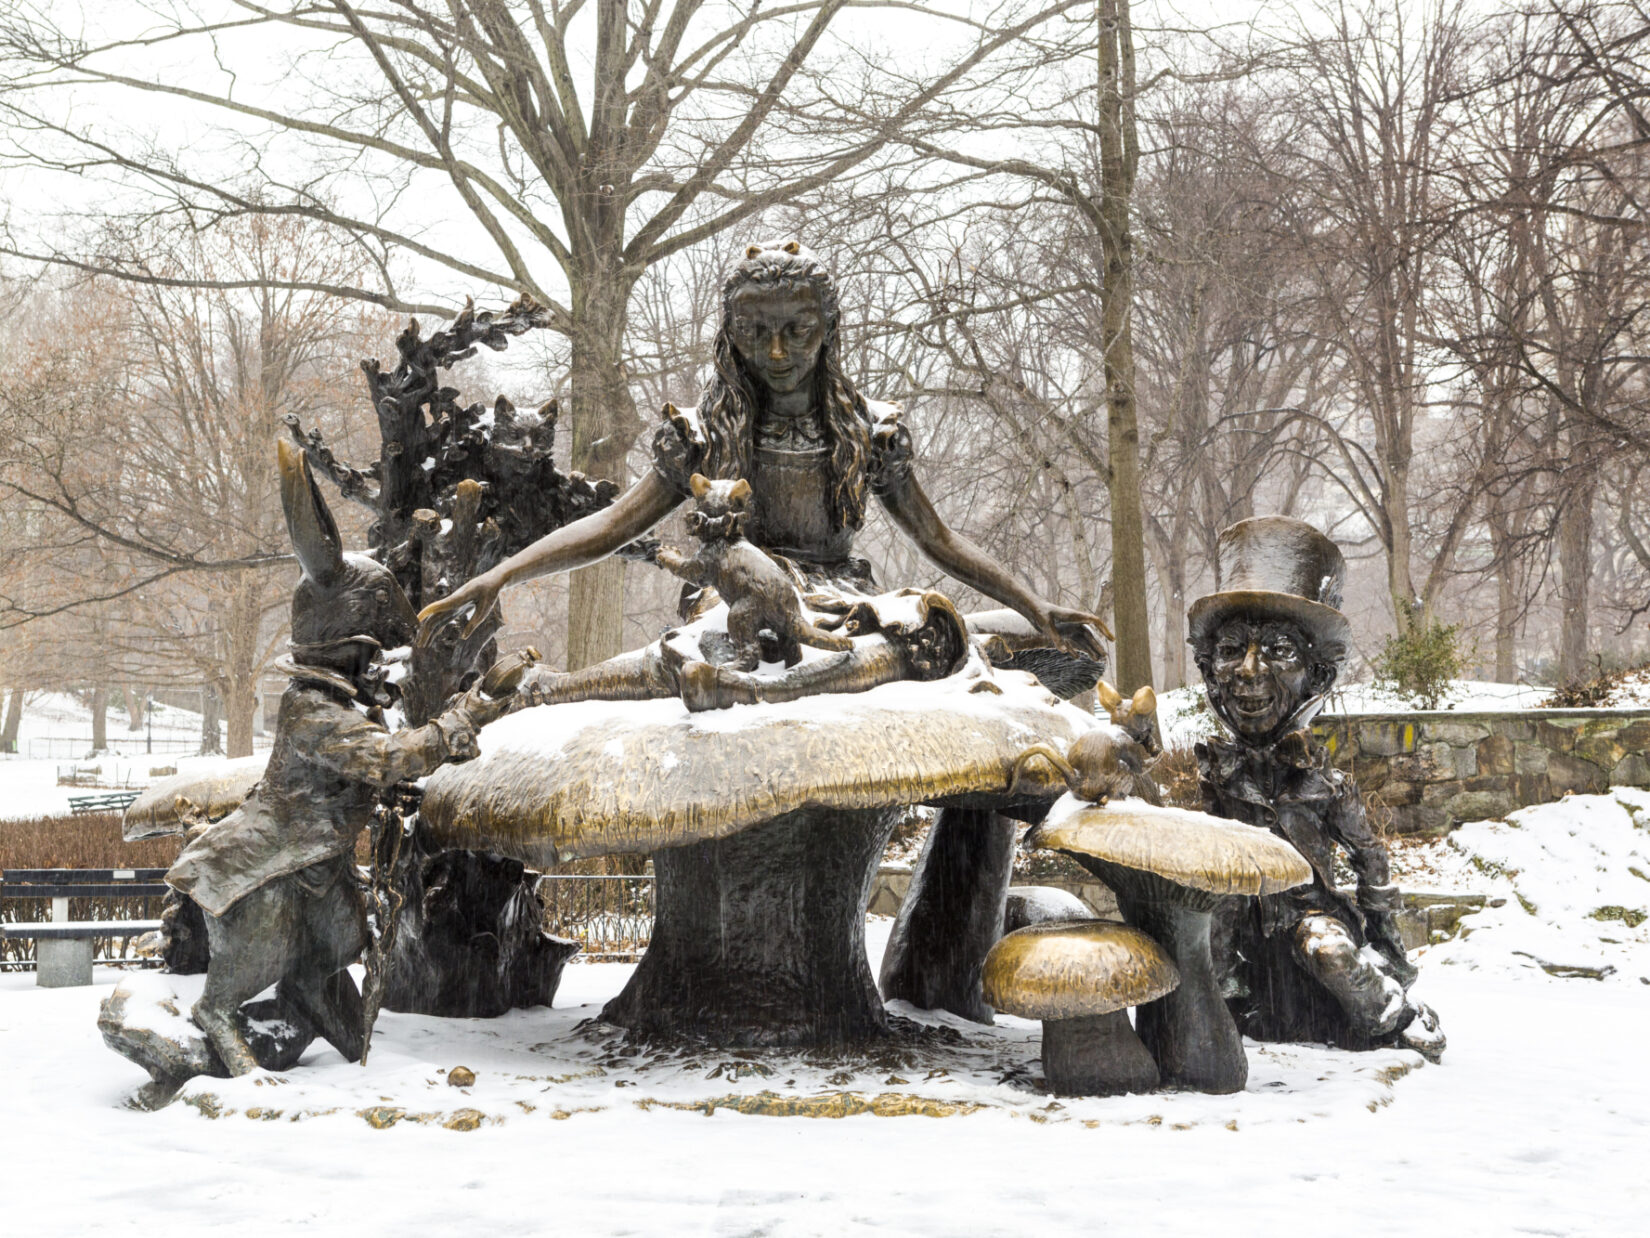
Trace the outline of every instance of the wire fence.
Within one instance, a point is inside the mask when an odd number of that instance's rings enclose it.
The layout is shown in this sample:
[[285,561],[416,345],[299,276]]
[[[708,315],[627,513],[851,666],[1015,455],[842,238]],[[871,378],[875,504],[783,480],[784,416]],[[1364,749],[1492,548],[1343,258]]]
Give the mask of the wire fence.
[[[33,759],[90,760],[102,755],[132,758],[154,755],[194,755],[201,751],[200,738],[146,738],[143,734],[110,736],[102,750],[95,752],[88,737],[38,736],[22,741],[22,755]],[[269,736],[254,736],[253,748],[259,752],[270,747],[272,740]]]
[[[68,899],[68,921],[114,922],[159,919],[164,908],[165,897],[120,895]],[[160,958],[139,956],[134,953],[136,938],[123,937],[99,937],[94,939],[93,958],[97,965],[128,965],[138,967],[160,967]],[[8,891],[0,902],[0,923],[46,922],[52,919],[53,902],[50,898],[32,897]],[[33,971],[36,965],[36,941],[29,938],[0,938],[0,971]]]
[[583,949],[576,959],[607,962],[637,961],[650,941],[655,915],[655,878],[650,875],[584,875],[564,874],[543,876],[536,888],[545,909],[544,928],[553,934],[579,942]]
[[[541,878],[536,889],[545,908],[544,930],[579,942],[582,948],[574,961],[636,962],[649,945],[655,916],[655,881],[654,876],[552,875]],[[79,920],[125,920],[158,918],[165,902],[159,898],[123,898],[70,899],[70,917]],[[9,894],[0,904],[0,922],[43,920],[50,917],[50,901]],[[122,963],[157,967],[160,960],[135,958],[131,952],[133,942],[126,938],[98,938],[94,951],[97,964]],[[34,942],[22,939],[0,939],[0,971],[34,968]]]

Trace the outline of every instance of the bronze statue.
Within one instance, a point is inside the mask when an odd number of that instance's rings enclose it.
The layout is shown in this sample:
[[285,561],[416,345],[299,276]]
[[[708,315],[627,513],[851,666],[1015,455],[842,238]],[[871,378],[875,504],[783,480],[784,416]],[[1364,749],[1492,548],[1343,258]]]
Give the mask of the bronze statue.
[[[415,610],[572,520],[608,505],[620,492],[615,483],[562,472],[553,461],[559,407],[553,399],[533,412],[515,409],[506,398],[466,404],[443,373],[481,349],[504,350],[511,339],[549,326],[549,311],[525,294],[500,313],[470,306],[426,336],[415,318],[397,338],[394,368],[366,359],[361,365],[379,432],[378,458],[358,469],[338,459],[322,435],[288,416],[289,432],[317,474],[333,481],[342,496],[373,513],[367,539],[374,557],[391,571]],[[489,1017],[509,1008],[551,1003],[569,947],[544,935],[535,875],[478,852],[433,852],[415,815],[404,846],[400,828],[382,831],[374,896],[384,902],[375,949],[391,953],[373,973],[384,980],[383,1006],[389,1010],[452,1017]],[[498,612],[479,628],[454,622],[426,627],[410,653],[399,687],[398,707],[405,722],[421,727],[497,663]],[[652,544],[621,548],[620,555],[644,557]]]
[[748,481],[752,489],[746,535],[754,545],[785,560],[812,586],[864,597],[875,590],[870,564],[850,553],[873,494],[905,534],[948,574],[1018,612],[1049,645],[1101,660],[1104,653],[1089,625],[1104,626],[1096,616],[1050,603],[1013,578],[983,551],[945,526],[913,474],[913,443],[897,406],[868,400],[855,389],[841,366],[838,303],[834,282],[821,261],[794,241],[779,245],[750,245],[723,285],[722,321],[714,341],[714,370],[696,409],[668,407],[653,444],[653,468],[611,505],[558,529],[423,609],[422,623],[471,607],[470,629],[485,623],[503,589],[516,582],[595,563],[644,535],[692,495],[691,476]]
[[[706,627],[720,598],[715,589],[689,590],[682,599],[683,628],[653,645],[571,673],[536,671],[521,693],[527,704],[681,696],[691,711],[862,690],[897,679],[934,680],[957,674],[971,657],[971,637],[1010,628],[1017,648],[1052,646],[1081,669],[1103,665],[1099,617],[1049,603],[944,524],[913,473],[913,442],[898,407],[865,399],[843,371],[836,286],[823,263],[796,243],[749,246],[725,282],[710,377],[695,408],[667,407],[652,446],[653,468],[606,509],[580,518],[470,580],[420,614],[426,626],[470,608],[469,628],[486,623],[502,590],[514,582],[595,563],[642,536],[694,494],[694,477],[749,485],[744,536],[792,577],[806,623],[853,637],[851,649],[805,658],[779,675],[753,675],[744,643]],[[690,1032],[753,1043],[814,1043],[855,1039],[886,1026],[857,942],[868,879],[897,814],[881,811],[849,814],[790,813],[736,838],[657,851],[660,917],[654,943],[607,1018],[633,1030]],[[938,593],[879,594],[869,563],[851,553],[872,495],[929,558],[956,579],[1011,609],[1007,624],[967,621]],[[984,954],[999,934],[1009,866],[964,857],[962,881],[973,893],[932,917],[934,939],[954,937],[960,918],[979,922],[962,972],[976,994]],[[995,841],[1012,837],[1013,825],[973,806],[946,812],[989,821]],[[817,942],[850,943],[850,948],[821,951]]]
[[[1196,746],[1205,811],[1270,829],[1307,857],[1314,879],[1300,887],[1233,906],[1226,919],[1232,1003],[1242,1029],[1256,1039],[1326,1041],[1350,1048],[1403,1043],[1436,1060],[1446,1044],[1434,1013],[1406,993],[1417,973],[1404,952],[1395,921],[1400,891],[1390,882],[1388,852],[1369,826],[1355,783],[1334,768],[1307,728],[1338,677],[1350,640],[1350,625],[1339,609],[1345,562],[1333,541],[1299,519],[1262,516],[1224,529],[1218,544],[1222,590],[1198,599],[1189,610],[1189,638],[1214,712],[1233,737]],[[1357,883],[1350,897],[1334,881],[1335,849],[1343,851]]]
[[360,994],[346,969],[359,956],[369,937],[351,863],[357,835],[367,826],[383,789],[475,755],[478,728],[509,709],[508,689],[494,699],[478,684],[426,724],[392,732],[386,724],[386,649],[403,645],[414,635],[414,613],[394,574],[371,558],[344,554],[337,528],[299,449],[284,441],[279,444],[282,499],[288,526],[303,574],[292,601],[290,682],[281,700],[273,749],[262,781],[242,806],[187,845],[166,877],[169,884],[195,901],[205,913],[211,952],[204,992],[191,1013],[230,1075],[245,1074],[260,1064],[235,1018],[241,1006],[271,984],[295,1025],[312,1027],[350,1061],[361,1058],[364,1030]]
[[802,659],[801,645],[842,652],[854,648],[850,637],[825,631],[804,617],[794,581],[773,558],[750,543],[742,533],[752,488],[745,479],[712,481],[695,472],[689,481],[697,506],[688,518],[689,531],[701,540],[701,549],[690,559],[668,548],[659,549],[658,563],[695,586],[714,590],[728,604],[727,629],[733,655],[724,663],[735,671],[752,672],[764,661],[782,662],[789,668]]

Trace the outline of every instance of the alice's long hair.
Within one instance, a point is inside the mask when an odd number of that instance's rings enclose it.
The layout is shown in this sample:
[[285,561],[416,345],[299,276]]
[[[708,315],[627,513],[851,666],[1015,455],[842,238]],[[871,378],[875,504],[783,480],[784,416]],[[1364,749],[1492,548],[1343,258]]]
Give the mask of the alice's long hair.
[[830,448],[831,512],[833,528],[859,530],[864,520],[871,447],[866,403],[841,370],[839,334],[839,307],[834,282],[821,261],[794,241],[780,246],[748,246],[744,259],[732,269],[722,288],[722,320],[713,343],[713,372],[702,393],[697,411],[708,443],[701,471],[715,479],[750,478],[757,417],[765,397],[740,360],[731,340],[731,296],[749,285],[791,292],[809,288],[816,292],[825,322],[825,338],[811,375],[812,401],[821,411]]

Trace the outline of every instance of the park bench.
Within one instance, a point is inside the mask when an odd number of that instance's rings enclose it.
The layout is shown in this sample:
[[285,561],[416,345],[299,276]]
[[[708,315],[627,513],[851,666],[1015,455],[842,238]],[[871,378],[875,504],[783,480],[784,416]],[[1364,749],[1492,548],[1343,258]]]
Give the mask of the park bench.
[[88,815],[123,811],[127,807],[138,797],[139,792],[135,790],[123,790],[90,795],[69,796],[68,800],[72,815]]
[[11,869],[0,871],[0,903],[15,898],[51,899],[51,920],[28,922],[0,923],[0,938],[35,941],[38,986],[61,987],[91,984],[95,940],[111,938],[129,938],[161,929],[161,920],[70,921],[68,907],[70,898],[164,898],[169,888],[161,881],[166,869]]

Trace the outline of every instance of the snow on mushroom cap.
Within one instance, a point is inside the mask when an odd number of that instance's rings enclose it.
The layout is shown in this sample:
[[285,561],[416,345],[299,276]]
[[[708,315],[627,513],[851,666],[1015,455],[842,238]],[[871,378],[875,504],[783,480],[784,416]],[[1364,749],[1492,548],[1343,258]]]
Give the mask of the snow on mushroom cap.
[[149,786],[126,809],[123,816],[123,839],[128,841],[183,832],[198,820],[216,821],[240,806],[262,777],[270,754],[265,752],[246,757],[199,763],[192,768]]
[[[679,699],[557,704],[524,709],[483,729],[478,760],[441,768],[427,780],[420,816],[438,846],[492,851],[534,866],[621,851],[650,851],[725,837],[801,808],[863,810],[972,795],[1003,796],[1011,784],[1018,755],[1032,742],[1066,744],[1095,723],[1082,712],[1054,698],[1029,676],[995,672],[976,657],[968,669],[935,681],[890,683],[861,693],[817,695],[793,701],[690,714]],[[1035,772],[1030,790],[1052,792],[1056,778]]]
[[1177,968],[1162,947],[1144,932],[1124,925],[1099,921],[1067,921],[1034,925],[1008,934],[998,941],[985,960],[982,978],[984,1000],[995,1009],[1025,1018],[1059,1020],[1103,1014],[1158,999],[1177,988],[1180,978]]
[[1265,829],[1178,807],[1156,806],[1131,798],[1096,807],[1067,796],[1058,801],[1047,818],[1028,838],[1033,845],[1092,858],[1123,869],[1155,875],[1183,887],[1216,895],[1271,895],[1311,881],[1313,871],[1297,850]]

